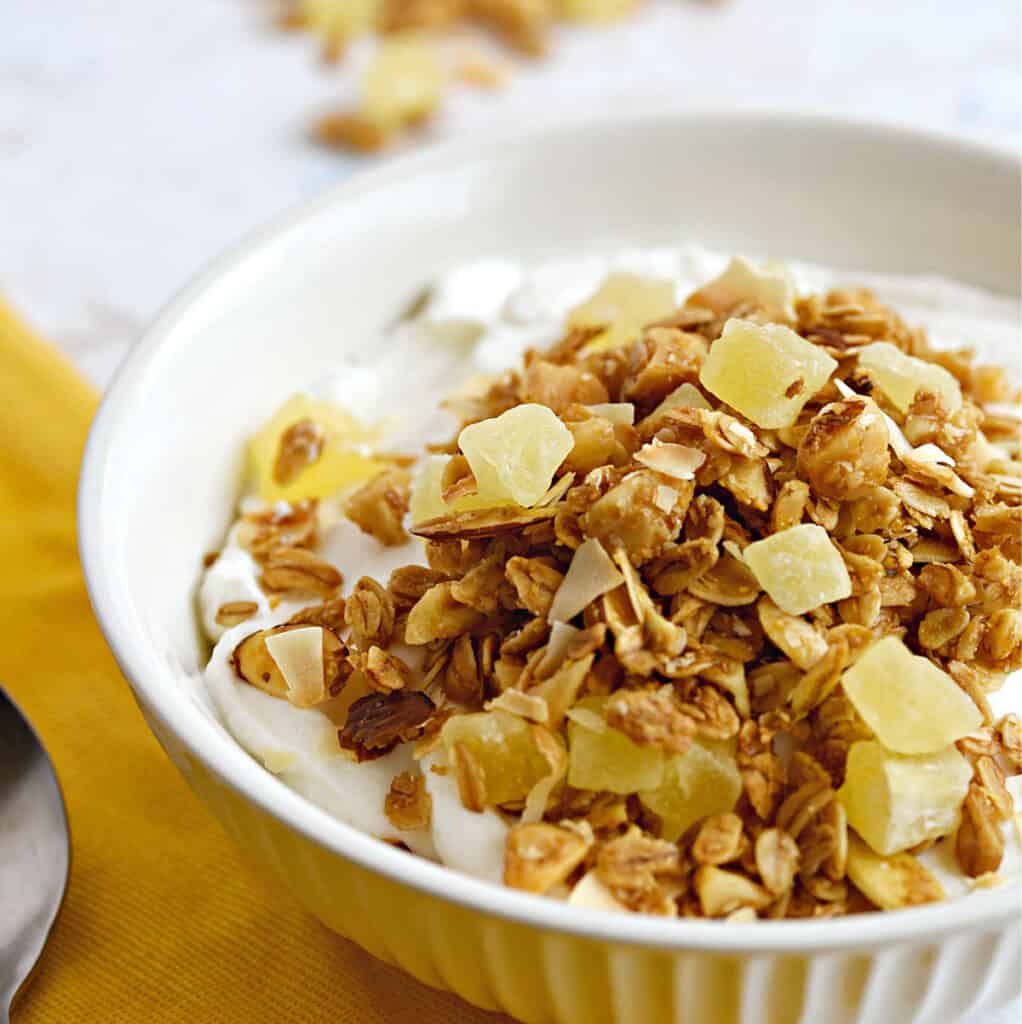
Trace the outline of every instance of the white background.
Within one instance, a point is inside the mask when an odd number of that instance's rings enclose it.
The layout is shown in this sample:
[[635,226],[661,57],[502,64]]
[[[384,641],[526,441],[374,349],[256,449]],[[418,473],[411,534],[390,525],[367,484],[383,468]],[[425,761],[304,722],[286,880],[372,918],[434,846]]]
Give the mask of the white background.
[[[270,0],[0,0],[0,291],[102,387],[148,319],[205,261],[271,216],[380,158],[349,157],[313,146],[305,133],[312,115],[353,97],[353,67],[323,68],[311,39],[279,33],[269,23]],[[911,124],[1015,147],[1022,142],[1019,0],[651,0],[638,17],[607,30],[568,29],[556,34],[553,59],[519,67],[509,87],[495,94],[462,90],[427,134],[429,141],[470,135],[547,118],[668,106],[808,109]]]
[[[305,135],[311,116],[352,96],[352,69],[322,67],[311,38],[278,32],[269,24],[270,0],[0,0],[0,289],[34,324],[66,350],[92,379],[103,385],[146,321],[205,261],[274,214],[379,158],[354,158],[318,148]],[[610,30],[576,28],[559,32],[552,59],[522,66],[509,87],[496,94],[462,89],[427,135],[428,140],[465,136],[549,117],[665,106],[734,106],[823,110],[919,125],[1015,146],[1022,140],[1018,0],[651,0],[639,16]]]

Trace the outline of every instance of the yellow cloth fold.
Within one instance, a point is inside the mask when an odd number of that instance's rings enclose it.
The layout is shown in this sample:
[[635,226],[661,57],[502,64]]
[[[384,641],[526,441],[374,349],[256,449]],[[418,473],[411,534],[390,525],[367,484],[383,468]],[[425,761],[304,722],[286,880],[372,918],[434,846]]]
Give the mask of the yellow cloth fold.
[[37,973],[14,1008],[14,1024],[161,1024],[165,1022],[273,1024],[495,1024],[508,1019],[476,1010],[452,996],[428,989],[327,931],[242,862],[237,849],[197,801],[148,731],[92,617],[77,557],[74,504],[79,462],[97,397],[57,353],[38,339],[0,303],[0,624],[0,680],[31,719],[52,755],[64,790],[72,829],[72,878],[64,908]]

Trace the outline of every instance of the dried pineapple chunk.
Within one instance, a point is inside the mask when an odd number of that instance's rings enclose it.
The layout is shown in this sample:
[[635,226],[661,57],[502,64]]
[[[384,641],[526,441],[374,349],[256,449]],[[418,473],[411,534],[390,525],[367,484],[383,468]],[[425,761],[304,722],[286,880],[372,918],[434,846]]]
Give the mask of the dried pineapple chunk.
[[[384,464],[363,454],[358,450],[374,439],[373,433],[360,424],[356,418],[342,408],[330,402],[312,399],[303,395],[296,395],[287,401],[250,441],[248,454],[251,479],[261,497],[268,501],[292,501],[329,496],[372,477],[385,468]],[[285,481],[280,480],[277,470],[282,441],[288,430],[304,421],[311,421],[323,434],[323,443],[316,460]]]
[[450,457],[442,455],[432,455],[424,458],[418,466],[414,477],[410,501],[410,520],[413,526],[450,513],[451,509],[442,499],[444,472]]
[[667,758],[662,782],[656,789],[639,792],[639,797],[642,803],[661,818],[661,838],[674,842],[695,822],[709,815],[727,812],[733,809],[741,792],[742,784],[733,752],[726,743],[695,740],[685,754]]
[[362,83],[361,113],[373,124],[383,131],[390,132],[426,117],[438,107],[443,97],[445,83],[443,70],[430,46],[415,36],[396,36],[383,42],[365,73]]
[[445,502],[442,496],[444,471],[450,460],[450,456],[442,455],[433,455],[423,458],[417,470],[413,482],[410,504],[410,521],[413,527],[431,519],[473,509],[489,508],[507,503],[481,497],[473,494],[465,495],[450,502]]
[[314,32],[320,34],[329,39],[343,40],[351,36],[369,31],[375,24],[383,6],[382,0],[301,0],[300,15],[305,26]]
[[918,391],[923,390],[937,393],[950,413],[961,407],[962,398],[959,384],[950,372],[934,363],[908,355],[889,342],[876,342],[858,349],[859,366],[866,369],[872,374],[881,390],[897,409],[903,412],[907,411]]
[[808,400],[823,387],[838,364],[821,348],[802,338],[789,328],[778,324],[760,324],[746,320],[734,318],[728,320],[720,337],[712,344],[700,372],[700,383],[715,396],[761,427],[771,429],[792,426]]
[[538,747],[531,728],[522,718],[500,709],[451,717],[443,726],[442,737],[450,762],[452,748],[458,744],[468,751],[473,763],[481,771],[486,805],[497,805],[526,798],[536,783],[551,773],[550,763]]
[[823,528],[815,524],[800,524],[778,532],[746,546],[743,552],[743,558],[761,586],[781,609],[791,615],[801,615],[822,605],[849,597],[852,592],[851,581],[843,559]]
[[465,427],[459,437],[459,444],[476,479],[479,497],[493,504],[508,500],[527,507],[533,505],[546,494],[556,471],[575,445],[573,435],[551,410],[543,405],[527,403],[515,407],[500,415]]
[[769,315],[791,321],[795,320],[794,300],[795,296],[794,284],[786,267],[782,264],[769,262],[758,266],[741,256],[735,256],[723,273],[690,295],[685,305],[704,306],[721,313],[734,309],[737,305],[750,303],[762,309]]
[[859,741],[852,745],[847,761],[845,782],[837,794],[847,813],[848,822],[875,852],[885,856],[907,849],[921,842],[949,834],[958,824],[961,805],[965,798],[972,774],[968,761],[952,745],[937,753],[923,756],[908,756],[891,753],[876,741]]
[[639,0],[555,0],[558,14],[565,19],[593,23],[607,22],[627,16],[636,10]]
[[685,382],[668,394],[647,418],[651,421],[667,410],[674,408],[687,407],[711,410],[712,406],[699,389],[689,382]]
[[608,275],[593,295],[568,313],[567,327],[605,327],[603,331],[589,342],[583,351],[584,355],[611,349],[635,340],[644,326],[666,317],[676,309],[674,286],[669,280],[643,277],[631,273],[617,272]]
[[657,788],[661,783],[664,771],[665,757],[660,748],[639,746],[622,732],[606,724],[605,711],[609,697],[588,697],[578,702],[568,714],[569,756],[568,782],[576,788],[627,794]]
[[901,754],[920,754],[937,752],[982,726],[982,715],[974,702],[948,675],[924,657],[915,655],[897,637],[887,636],[871,646],[842,677],[845,694],[885,748]]

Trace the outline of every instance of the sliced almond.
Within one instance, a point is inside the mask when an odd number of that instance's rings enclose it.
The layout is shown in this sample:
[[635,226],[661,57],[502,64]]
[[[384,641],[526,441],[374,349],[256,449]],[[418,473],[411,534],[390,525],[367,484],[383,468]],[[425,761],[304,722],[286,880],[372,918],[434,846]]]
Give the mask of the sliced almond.
[[886,857],[876,854],[858,837],[850,834],[848,838],[847,875],[860,891],[873,903],[885,910],[893,910],[945,899],[945,892],[935,877],[911,854],[903,852]]

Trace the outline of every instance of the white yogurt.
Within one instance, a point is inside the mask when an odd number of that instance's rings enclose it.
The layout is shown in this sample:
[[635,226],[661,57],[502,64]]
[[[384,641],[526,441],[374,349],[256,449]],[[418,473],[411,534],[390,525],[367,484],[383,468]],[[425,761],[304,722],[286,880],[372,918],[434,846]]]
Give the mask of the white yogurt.
[[[501,259],[487,259],[452,270],[437,282],[417,319],[397,325],[385,343],[339,368],[337,374],[310,388],[314,395],[335,400],[366,421],[378,420],[380,409],[387,409],[385,448],[420,453],[426,441],[447,439],[456,423],[437,403],[469,377],[515,366],[527,348],[548,346],[559,339],[565,314],[595,290],[608,271],[625,271],[672,280],[678,300],[722,271],[730,256],[691,245],[672,249],[636,250],[548,263],[526,270]],[[310,800],[358,829],[385,839],[400,840],[417,853],[492,882],[501,880],[506,821],[494,811],[478,814],[463,809],[452,776],[431,771],[432,756],[422,763],[433,810],[431,829],[413,832],[395,830],[382,808],[393,775],[415,767],[408,744],[376,760],[356,764],[337,751],[336,726],[321,711],[296,709],[239,681],[228,660],[234,647],[247,633],[285,620],[296,608],[282,606],[271,612],[257,582],[258,566],[237,543],[233,530],[217,562],[206,571],[199,589],[201,621],[215,647],[203,679],[225,726],[244,749]],[[1014,367],[1018,363],[1019,307],[1018,302],[935,277],[905,277],[829,269],[798,263],[788,265],[800,293],[845,285],[870,286],[909,322],[923,324],[938,343],[951,347],[975,345],[985,359]],[[385,580],[395,567],[424,561],[421,544],[415,538],[399,548],[381,546],[323,502],[321,555],[343,571],[346,591],[363,574]],[[944,840],[923,856],[952,896],[970,891],[968,883],[956,869],[951,842]],[[259,608],[258,617],[226,631],[214,619],[223,602],[254,600]],[[990,699],[996,715],[1022,710],[1022,675],[1018,674]],[[1022,872],[1015,824],[1005,825],[1007,846],[1002,875]]]

